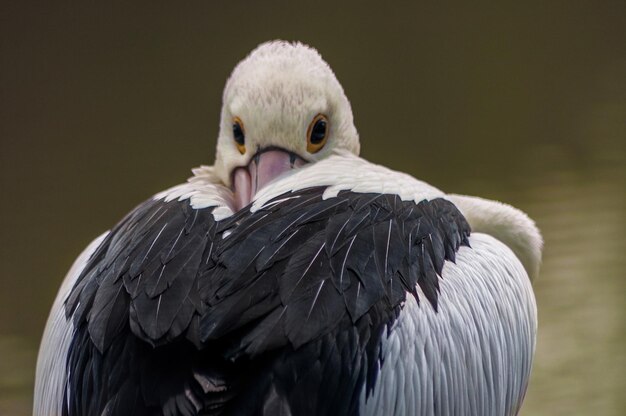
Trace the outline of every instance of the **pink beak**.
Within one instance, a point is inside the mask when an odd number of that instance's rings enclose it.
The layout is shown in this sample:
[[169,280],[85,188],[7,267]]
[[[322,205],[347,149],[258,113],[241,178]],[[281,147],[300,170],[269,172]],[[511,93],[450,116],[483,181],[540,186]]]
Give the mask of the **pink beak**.
[[235,202],[237,211],[248,205],[253,199],[259,190],[277,178],[285,173],[302,166],[307,162],[293,153],[279,149],[272,149],[270,150],[262,150],[255,155],[247,166],[236,168],[233,173],[233,189],[235,196]]

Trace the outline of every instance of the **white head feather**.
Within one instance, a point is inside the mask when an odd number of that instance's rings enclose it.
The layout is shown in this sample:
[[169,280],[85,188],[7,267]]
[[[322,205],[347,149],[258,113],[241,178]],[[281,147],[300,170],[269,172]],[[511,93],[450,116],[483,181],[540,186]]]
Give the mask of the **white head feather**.
[[[300,43],[291,43],[283,41],[272,41],[260,45],[236,66],[225,86],[214,170],[223,183],[230,187],[232,170],[237,167],[247,165],[254,154],[261,148],[278,147],[294,153],[307,161],[317,161],[343,150],[358,155],[360,148],[358,133],[354,125],[351,107],[342,87],[329,66],[315,49]],[[329,132],[328,141],[322,150],[313,154],[307,152],[307,128],[317,114],[323,114],[328,118]],[[246,152],[240,155],[234,140],[232,127],[234,117],[241,119],[245,130]]]

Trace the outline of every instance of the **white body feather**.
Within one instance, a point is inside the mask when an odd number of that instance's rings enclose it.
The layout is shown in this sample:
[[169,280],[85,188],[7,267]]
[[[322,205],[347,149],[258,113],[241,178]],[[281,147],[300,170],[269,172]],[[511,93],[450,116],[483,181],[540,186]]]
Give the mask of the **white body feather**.
[[516,414],[522,402],[530,375],[537,326],[536,305],[530,281],[522,265],[509,248],[489,235],[474,233],[470,238],[470,247],[460,247],[455,263],[446,262],[440,282],[438,312],[421,296],[419,305],[413,296],[408,296],[401,313],[382,345],[381,369],[373,392],[368,396],[364,390],[361,396],[361,409],[365,415],[466,415],[499,416]]
[[75,261],[66,276],[58,292],[48,318],[40,346],[36,370],[33,412],[34,416],[61,416],[66,377],[66,365],[67,355],[73,331],[72,322],[66,319],[64,304],[69,293],[91,255],[101,243],[109,232],[106,232],[91,242]]

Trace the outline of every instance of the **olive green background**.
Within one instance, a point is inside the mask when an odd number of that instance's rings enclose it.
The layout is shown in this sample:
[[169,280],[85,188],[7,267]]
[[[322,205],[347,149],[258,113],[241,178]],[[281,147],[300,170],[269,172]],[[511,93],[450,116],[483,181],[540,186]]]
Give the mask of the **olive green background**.
[[626,282],[626,2],[622,1],[495,2],[491,4],[434,2],[269,2],[219,1],[128,4],[124,2],[1,2],[0,12],[0,415],[28,415],[31,408],[34,367],[40,335],[57,289],[70,264],[86,244],[148,196],[184,180],[193,166],[212,163],[223,85],[233,66],[260,42],[278,38],[303,41],[317,48],[333,68],[352,102],[365,158],[412,174],[447,191],[478,195],[511,203],[529,213],[543,231],[546,244],[542,274],[535,284],[540,321],[536,360],[523,415],[620,415],[626,413],[626,310],[624,305]]

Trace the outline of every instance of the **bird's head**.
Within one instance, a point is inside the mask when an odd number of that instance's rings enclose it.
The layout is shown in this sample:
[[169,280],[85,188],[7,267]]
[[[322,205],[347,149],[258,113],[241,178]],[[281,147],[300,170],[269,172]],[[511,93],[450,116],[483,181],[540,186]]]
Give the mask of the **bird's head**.
[[237,210],[246,205],[251,201],[258,190],[273,180],[309,163],[315,162],[337,153],[348,152],[358,155],[360,147],[358,134],[354,125],[351,107],[342,87],[329,66],[316,50],[300,43],[274,41],[260,45],[236,66],[225,86],[215,164],[216,172],[222,182],[233,189]]

